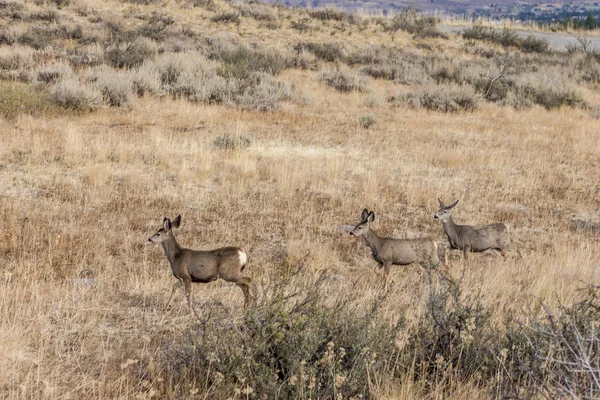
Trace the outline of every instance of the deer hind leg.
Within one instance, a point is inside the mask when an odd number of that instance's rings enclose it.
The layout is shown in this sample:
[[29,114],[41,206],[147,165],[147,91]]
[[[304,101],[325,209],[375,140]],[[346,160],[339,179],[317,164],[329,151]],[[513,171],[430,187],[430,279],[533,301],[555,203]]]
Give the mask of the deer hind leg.
[[383,279],[383,288],[384,290],[387,289],[387,285],[389,277],[390,272],[391,264],[384,264]]
[[246,308],[251,306],[253,302],[254,297],[252,287],[252,279],[248,277],[242,276],[238,276],[227,280],[235,283],[242,289],[245,299],[245,306]]

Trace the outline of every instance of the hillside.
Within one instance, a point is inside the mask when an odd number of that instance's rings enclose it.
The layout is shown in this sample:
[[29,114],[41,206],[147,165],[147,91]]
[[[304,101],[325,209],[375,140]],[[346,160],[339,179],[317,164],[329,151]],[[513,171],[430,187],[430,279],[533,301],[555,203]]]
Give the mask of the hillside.
[[[543,40],[475,25],[460,35],[439,33],[432,18],[408,11],[389,18],[216,0],[162,1],[0,0],[0,241],[0,398],[191,398],[323,398],[457,399],[598,397],[599,341],[597,336],[600,241],[600,146],[598,139],[600,55],[581,46],[553,52]],[[392,266],[389,286],[383,289],[381,272],[364,242],[338,227],[357,224],[365,207],[377,215],[370,226],[381,235],[402,238],[432,237],[442,259],[449,242],[435,216],[440,203],[460,199],[453,215],[458,224],[507,223],[514,246],[505,258],[493,251],[470,254],[467,262],[460,251],[450,251],[449,265]],[[255,306],[245,309],[243,292],[232,282],[192,283],[193,315],[180,288],[166,307],[175,280],[162,248],[147,239],[180,213],[183,221],[174,234],[182,246],[200,250],[239,245],[249,255],[243,274],[253,280]]]

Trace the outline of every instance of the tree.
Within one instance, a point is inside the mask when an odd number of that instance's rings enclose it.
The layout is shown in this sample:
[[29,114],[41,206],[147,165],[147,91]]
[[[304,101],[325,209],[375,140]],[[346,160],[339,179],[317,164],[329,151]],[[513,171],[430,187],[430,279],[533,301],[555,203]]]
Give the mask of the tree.
[[584,23],[584,26],[586,30],[592,30],[597,28],[598,27],[598,23],[594,17],[592,15],[590,11]]

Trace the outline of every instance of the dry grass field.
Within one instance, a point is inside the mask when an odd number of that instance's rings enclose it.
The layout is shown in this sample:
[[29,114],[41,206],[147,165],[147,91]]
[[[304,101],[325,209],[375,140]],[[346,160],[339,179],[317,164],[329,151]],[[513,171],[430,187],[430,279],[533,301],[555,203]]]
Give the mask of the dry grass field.
[[[586,395],[595,397],[593,378],[598,378],[597,299],[589,285],[600,285],[600,144],[594,108],[600,103],[596,82],[573,79],[585,107],[531,105],[517,108],[482,100],[471,111],[443,112],[387,100],[413,87],[364,75],[340,63],[319,60],[316,68],[285,67],[274,79],[293,86],[293,97],[283,97],[270,112],[248,106],[243,96],[220,102],[192,101],[178,95],[128,97],[126,106],[96,105],[82,109],[53,105],[33,110],[25,98],[0,121],[0,345],[0,398],[35,398],[321,398],[460,399]],[[392,268],[392,283],[383,291],[380,272],[366,245],[337,227],[357,223],[363,207],[375,210],[377,232],[399,238],[429,236],[444,246],[447,242],[441,224],[433,220],[439,197],[447,203],[460,198],[454,220],[467,224],[507,223],[522,256],[511,252],[506,260],[492,252],[474,254],[466,264],[458,252],[452,253],[447,273],[415,265]],[[273,30],[246,16],[240,24],[220,24],[209,19],[220,11],[178,3],[131,4],[112,1],[99,5],[72,1],[57,11],[76,21],[90,15],[113,18],[159,10],[208,35],[227,28],[233,36],[282,48],[299,40],[325,40],[334,30],[349,49],[374,43],[411,49],[418,44],[464,59],[476,57],[463,49],[463,39],[415,39],[404,31],[394,35],[348,27],[345,33],[330,26],[307,32],[286,26],[300,11],[273,8],[282,27]],[[203,250],[228,245],[241,246],[250,256],[245,274],[253,278],[257,305],[244,311],[242,292],[232,283],[193,284],[193,302],[200,319],[191,316],[182,292],[165,308],[174,280],[163,250],[146,240],[161,226],[163,216],[183,215],[177,237],[182,246]],[[564,332],[579,331],[590,348],[589,369],[568,375],[558,361],[564,348],[538,333],[550,312],[558,322],[562,311],[572,316]],[[322,74],[337,68],[365,84],[343,93],[323,84]],[[46,104],[46,89],[3,66],[3,85],[29,88]],[[537,358],[527,346],[536,341],[546,353]],[[17,66],[33,77],[42,64]],[[26,3],[31,11],[54,5]],[[72,73],[86,75],[86,66],[75,66]],[[590,304],[580,315],[571,305]],[[13,31],[25,29],[26,22],[14,22]],[[5,43],[0,50],[10,52],[18,45]],[[592,388],[587,392],[562,377]],[[216,8],[232,8],[231,3],[217,3]],[[77,49],[72,38],[63,47]]]

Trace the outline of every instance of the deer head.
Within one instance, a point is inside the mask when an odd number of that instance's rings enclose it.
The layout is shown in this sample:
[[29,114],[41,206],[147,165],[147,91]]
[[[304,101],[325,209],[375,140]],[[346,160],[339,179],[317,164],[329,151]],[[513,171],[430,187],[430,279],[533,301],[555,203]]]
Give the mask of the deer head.
[[163,221],[163,226],[155,234],[148,238],[149,241],[155,243],[162,243],[169,239],[172,235],[172,228],[179,228],[181,220],[181,215],[179,215],[172,221],[166,216]]
[[446,223],[451,214],[452,209],[456,206],[459,200],[454,201],[451,205],[447,206],[439,199],[438,199],[440,207],[438,211],[434,216],[435,221],[436,220],[440,220],[444,223]]
[[369,231],[369,227],[370,223],[374,221],[375,217],[374,212],[370,212],[365,208],[362,212],[361,217],[361,221],[350,231],[350,235],[355,236],[361,236],[365,234]]

